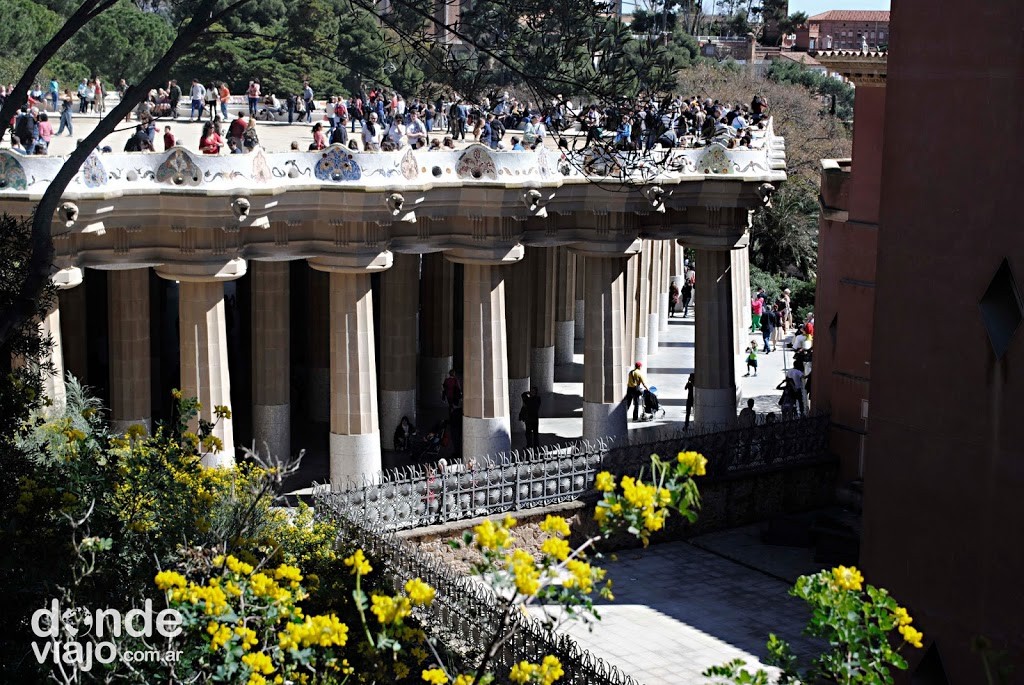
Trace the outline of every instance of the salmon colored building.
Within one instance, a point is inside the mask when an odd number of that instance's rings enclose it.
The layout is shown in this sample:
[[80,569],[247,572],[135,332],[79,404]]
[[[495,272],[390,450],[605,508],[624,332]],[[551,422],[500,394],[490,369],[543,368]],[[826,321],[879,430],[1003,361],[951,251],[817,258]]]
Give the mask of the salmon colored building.
[[[1019,588],[1024,571],[1024,450],[1018,429],[1024,416],[1024,236],[1019,206],[1020,131],[1024,122],[1024,2],[987,3],[980,19],[987,28],[985,52],[966,47],[959,5],[950,0],[896,0],[892,13],[893,48],[888,54],[883,87],[862,85],[873,57],[836,54],[816,57],[831,68],[848,75],[857,86],[853,159],[825,162],[822,183],[822,212],[813,399],[833,412],[833,446],[842,455],[844,476],[864,474],[864,497],[861,563],[868,582],[887,588],[906,605],[925,638],[924,650],[913,650],[903,684],[1024,683],[1024,595]],[[963,135],[963,110],[939,102],[969,103],[972,135]],[[1007,679],[987,679],[1000,663],[1014,667]]]
[[831,10],[810,17],[796,32],[796,49],[801,50],[860,50],[862,46],[862,38],[866,40],[870,51],[889,44],[889,29],[890,11],[850,10]]

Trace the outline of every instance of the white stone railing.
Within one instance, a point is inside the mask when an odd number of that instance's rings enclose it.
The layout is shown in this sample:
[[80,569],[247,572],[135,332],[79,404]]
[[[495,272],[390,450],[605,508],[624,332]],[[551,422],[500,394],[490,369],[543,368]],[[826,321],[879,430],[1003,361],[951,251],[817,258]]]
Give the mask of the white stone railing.
[[[531,151],[496,151],[474,144],[465,149],[433,151],[405,149],[392,152],[366,153],[335,146],[319,151],[267,152],[261,149],[248,154],[212,156],[177,147],[162,153],[93,153],[64,193],[70,199],[158,193],[225,194],[243,189],[247,192],[327,189],[340,186],[348,190],[419,189],[460,186],[555,187],[568,183],[584,183],[614,175],[616,181],[636,184],[684,182],[710,178],[769,182],[785,180],[784,140],[774,135],[771,122],[755,139],[753,148],[728,149],[717,144],[691,149],[654,150],[648,153],[573,151],[567,153],[547,148]],[[0,199],[37,199],[64,163],[64,157],[29,156],[8,150],[0,151]]]

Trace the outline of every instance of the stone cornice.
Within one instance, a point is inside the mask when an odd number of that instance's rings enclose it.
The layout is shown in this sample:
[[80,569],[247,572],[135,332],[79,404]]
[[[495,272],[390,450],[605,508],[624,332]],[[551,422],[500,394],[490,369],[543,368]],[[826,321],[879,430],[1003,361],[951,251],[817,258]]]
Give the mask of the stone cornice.
[[829,50],[809,53],[830,70],[840,74],[858,86],[884,86],[886,82],[887,68],[887,52],[877,51]]

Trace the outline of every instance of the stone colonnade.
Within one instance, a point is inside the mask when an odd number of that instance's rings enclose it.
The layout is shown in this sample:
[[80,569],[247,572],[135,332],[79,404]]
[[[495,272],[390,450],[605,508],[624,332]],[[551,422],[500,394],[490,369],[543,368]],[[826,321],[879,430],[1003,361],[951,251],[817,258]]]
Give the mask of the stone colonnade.
[[[518,245],[501,255],[488,258],[458,251],[420,255],[383,252],[363,260],[310,258],[308,274],[309,377],[302,391],[311,397],[311,414],[324,413],[330,427],[330,470],[332,482],[368,476],[381,469],[381,447],[392,448],[392,432],[403,415],[416,422],[418,408],[439,405],[442,380],[453,366],[454,297],[462,299],[463,454],[480,457],[509,449],[521,393],[536,385],[542,394],[552,392],[555,365],[573,364],[574,338],[584,341],[583,435],[587,438],[626,436],[625,379],[633,360],[647,361],[658,354],[660,334],[667,330],[668,284],[682,279],[682,246],[671,240],[636,240],[605,251],[592,244],[524,248]],[[292,453],[292,307],[289,262],[236,259],[210,268],[175,265],[154,267],[158,276],[179,283],[180,388],[202,402],[200,417],[213,422],[224,449],[206,458],[209,465],[232,463],[235,452],[233,421],[213,415],[219,405],[232,406],[223,283],[250,273],[251,313],[252,434],[258,448],[280,456]],[[749,296],[746,249],[696,249],[696,417],[700,423],[729,424],[735,419],[735,353],[745,339],[743,311]],[[115,429],[138,423],[151,429],[150,301],[148,268],[111,270],[108,274],[110,409]],[[55,357],[61,362],[59,307],[44,322],[56,340]],[[372,272],[380,271],[378,325],[375,331]],[[461,293],[456,293],[455,263],[462,265]],[[62,275],[64,288],[73,288],[81,279]],[[63,381],[46,391],[62,398]]]

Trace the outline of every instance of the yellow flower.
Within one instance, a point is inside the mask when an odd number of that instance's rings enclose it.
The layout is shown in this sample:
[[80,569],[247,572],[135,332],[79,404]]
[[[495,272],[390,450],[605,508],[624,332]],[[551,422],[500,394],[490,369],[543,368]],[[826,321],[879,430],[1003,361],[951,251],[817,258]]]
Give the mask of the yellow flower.
[[260,652],[254,652],[242,656],[242,662],[253,671],[265,675],[271,674],[275,668],[271,659],[267,654]]
[[864,580],[862,575],[856,567],[837,566],[832,572],[834,582],[839,589],[845,590],[860,591]]
[[671,491],[666,488],[660,488],[657,493],[658,501],[658,505],[663,507],[669,505],[671,502]]
[[162,590],[167,590],[173,588],[184,588],[186,585],[186,579],[182,574],[172,571],[160,571],[155,577],[155,583],[158,588]]
[[644,512],[644,525],[647,530],[653,532],[657,531],[663,528],[667,512],[663,509],[656,511],[645,509]]
[[[473,528],[477,543],[481,549],[496,550],[505,548],[510,545],[512,538],[507,525],[495,524],[492,520],[488,519]],[[515,520],[511,519],[514,526]]]
[[533,556],[521,549],[515,549],[507,561],[514,578],[514,582],[519,593],[526,596],[532,596],[540,590],[540,572],[537,568]]
[[541,546],[541,552],[546,555],[553,557],[559,561],[564,561],[568,556],[570,552],[569,544],[566,540],[559,538],[547,538]]
[[572,559],[567,562],[566,567],[571,574],[563,581],[563,585],[570,588],[574,587],[578,587],[581,592],[588,593],[592,592],[594,580],[603,578],[605,573],[603,569],[594,570],[589,563],[581,561],[577,559]]
[[568,523],[565,518],[559,516],[555,516],[548,514],[544,522],[541,523],[540,528],[543,532],[556,535],[567,536],[570,534],[570,528]]
[[207,631],[211,636],[210,647],[210,651],[216,651],[230,640],[232,633],[231,629],[227,626],[214,622],[210,622],[207,627]]
[[242,649],[247,651],[258,643],[257,635],[255,631],[249,628],[242,626],[234,628],[235,634],[241,638]]
[[281,564],[274,572],[275,579],[288,581],[293,588],[297,587],[299,582],[304,578],[297,567],[285,564]]
[[595,487],[598,491],[605,492],[613,492],[615,488],[615,479],[610,472],[604,471],[597,474],[595,482]]
[[408,581],[405,585],[405,589],[408,596],[414,605],[425,606],[433,602],[435,595],[435,589],[428,584],[424,582],[419,578],[415,578]]
[[706,469],[707,459],[699,453],[694,451],[686,451],[678,453],[677,462],[687,466],[689,471],[690,475],[701,476],[706,475]]
[[448,682],[448,677],[442,669],[437,668],[423,670],[421,676],[423,681],[432,685],[446,685]]
[[247,681],[246,680],[246,685],[266,685],[267,681],[261,674],[254,672],[250,674],[250,675]]
[[596,523],[600,526],[606,525],[608,519],[609,511],[610,510],[606,507],[599,506],[595,508],[594,515],[594,519]]
[[540,682],[544,685],[550,685],[563,676],[564,672],[559,661],[555,656],[547,655],[544,658],[540,666]]
[[533,674],[538,670],[537,666],[524,660],[518,663],[513,665],[510,671],[509,678],[512,682],[523,684],[528,683],[531,679]]
[[371,601],[371,610],[375,615],[380,623],[385,624],[389,624],[394,623],[403,619],[411,614],[411,604],[408,598],[404,597],[395,598],[384,595],[373,595]]
[[372,570],[372,567],[366,559],[362,550],[358,548],[353,554],[344,560],[344,565],[352,567],[352,574],[360,576],[369,574]]
[[916,648],[921,648],[922,646],[923,633],[908,625],[900,625],[898,630],[906,642]]
[[228,556],[226,559],[226,565],[231,572],[241,575],[250,575],[253,571],[253,566],[239,560],[233,556]]
[[911,624],[913,620],[909,615],[906,609],[902,607],[897,607],[894,611],[893,616],[896,620],[899,626],[906,626]]
[[455,680],[453,685],[472,685],[473,681],[473,676],[467,675],[458,675]]

